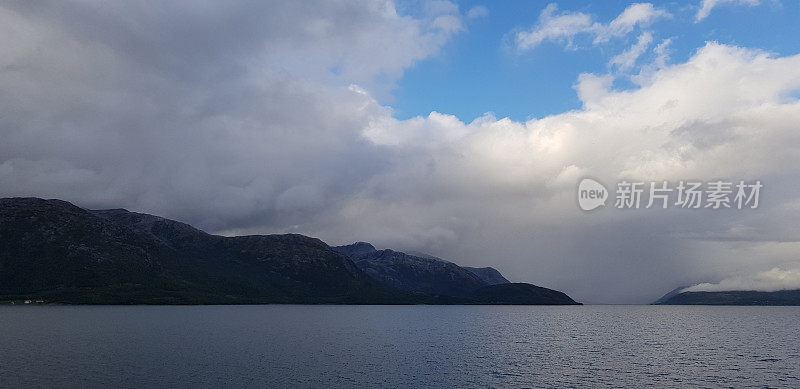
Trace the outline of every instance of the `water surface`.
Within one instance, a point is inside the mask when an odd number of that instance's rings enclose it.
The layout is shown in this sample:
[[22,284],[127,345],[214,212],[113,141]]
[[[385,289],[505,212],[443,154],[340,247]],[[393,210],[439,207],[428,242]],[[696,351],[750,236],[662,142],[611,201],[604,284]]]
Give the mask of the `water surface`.
[[0,306],[0,387],[273,387],[456,386],[461,387],[536,386],[661,386],[800,387],[800,307],[538,306],[265,306]]

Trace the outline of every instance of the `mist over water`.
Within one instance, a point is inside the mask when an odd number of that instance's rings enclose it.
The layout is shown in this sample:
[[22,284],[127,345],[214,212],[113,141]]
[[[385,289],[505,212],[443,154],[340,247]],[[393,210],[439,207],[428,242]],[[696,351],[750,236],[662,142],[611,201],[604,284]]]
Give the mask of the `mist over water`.
[[719,386],[800,387],[799,307],[608,306],[267,306],[74,306],[0,307],[0,387],[63,387],[67,383],[76,387],[309,387],[532,386],[656,386],[660,387]]

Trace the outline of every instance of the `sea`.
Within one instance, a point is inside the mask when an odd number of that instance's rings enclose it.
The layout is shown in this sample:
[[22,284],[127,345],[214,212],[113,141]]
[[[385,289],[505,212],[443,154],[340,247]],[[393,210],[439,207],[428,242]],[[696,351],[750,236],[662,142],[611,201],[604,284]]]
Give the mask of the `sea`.
[[317,305],[165,306],[0,306],[0,388],[303,388],[558,387],[717,387],[800,388],[800,307],[664,306],[346,306]]

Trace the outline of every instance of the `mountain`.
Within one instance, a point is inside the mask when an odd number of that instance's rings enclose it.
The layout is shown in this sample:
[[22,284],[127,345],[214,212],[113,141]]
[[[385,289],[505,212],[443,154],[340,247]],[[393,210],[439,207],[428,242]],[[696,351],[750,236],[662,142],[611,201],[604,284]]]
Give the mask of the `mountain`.
[[185,224],[159,217],[122,210],[88,211],[63,201],[28,198],[0,199],[0,300],[12,300],[18,297],[42,299],[49,302],[73,303],[146,304],[241,303],[417,303],[419,298],[381,286],[357,268],[351,261],[332,250],[320,240],[296,234],[230,237],[211,235]]
[[468,297],[474,290],[487,285],[479,276],[455,264],[433,257],[422,257],[387,249],[383,250],[377,250],[369,243],[359,242],[351,245],[334,247],[333,249],[351,259],[359,269],[383,284],[401,290],[419,293],[457,297]]
[[68,304],[251,304],[274,303],[319,304],[464,304],[526,301],[530,304],[550,303],[544,298],[485,299],[482,294],[472,298],[474,292],[488,286],[479,276],[452,263],[438,259],[417,257],[390,250],[376,250],[372,245],[362,242],[334,249],[318,239],[296,234],[227,237],[209,234],[186,224],[156,216],[128,211],[124,209],[86,210],[64,201],[33,198],[0,198],[0,303],[28,300]]
[[412,255],[391,250],[376,250],[370,243],[358,242],[352,245],[333,247],[336,251],[348,256],[358,267],[377,280],[395,288],[407,291],[465,298],[477,304],[558,305],[571,305],[578,304],[568,296],[561,292],[525,283],[511,283],[495,269],[490,267],[479,268],[465,267],[425,254]]
[[371,254],[378,250],[371,244],[366,242],[357,242],[349,245],[339,246],[332,247],[332,249],[345,256],[352,259],[355,258],[362,258]]
[[470,296],[471,299],[479,303],[488,304],[520,305],[581,305],[562,292],[525,283],[506,283],[504,284],[490,285],[475,290]]
[[800,306],[800,290],[784,290],[782,291],[767,292],[755,291],[734,291],[712,292],[687,292],[679,293],[663,301],[657,301],[656,304],[667,305],[753,305],[776,306]]
[[[489,285],[506,283],[510,283],[499,271],[491,267],[486,267],[478,268],[474,267],[460,266],[462,268],[474,274]],[[419,252],[411,251],[406,254],[418,257],[443,261],[443,259],[427,254]],[[370,243],[358,242],[355,244],[365,244],[374,249]]]
[[511,283],[500,272],[495,269],[491,267],[485,267],[479,268],[462,266],[462,268],[467,270],[478,276],[482,280],[489,285],[506,284]]
[[650,304],[653,305],[657,305],[662,304],[678,294],[684,289],[688,288],[690,286],[683,286],[676,288],[667,293],[652,303]]

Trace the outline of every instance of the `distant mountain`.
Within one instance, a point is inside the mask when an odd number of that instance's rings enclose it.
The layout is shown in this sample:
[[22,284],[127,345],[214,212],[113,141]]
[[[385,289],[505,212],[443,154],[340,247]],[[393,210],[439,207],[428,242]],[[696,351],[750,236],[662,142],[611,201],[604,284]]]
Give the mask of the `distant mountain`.
[[336,251],[348,256],[358,267],[377,280],[389,286],[407,291],[465,298],[479,304],[522,304],[527,305],[578,304],[568,296],[561,292],[525,283],[511,283],[495,269],[490,267],[478,268],[462,267],[450,262],[425,254],[412,255],[391,250],[377,250],[369,243],[359,242],[351,245],[334,247]]
[[386,285],[398,289],[411,292],[458,297],[468,297],[474,290],[487,285],[479,276],[450,262],[433,257],[422,257],[391,250],[376,250],[371,244],[360,242],[351,245],[334,247],[333,249],[351,259],[356,265],[368,275]]
[[500,272],[495,269],[491,267],[484,267],[480,268],[461,266],[465,269],[476,275],[487,284],[489,285],[506,284],[511,283]]
[[[460,266],[462,268],[469,271],[477,276],[489,285],[501,284],[504,283],[510,283],[499,271],[491,267],[486,267],[478,268],[474,267]],[[406,253],[413,256],[444,261],[440,258],[428,254],[412,251]],[[357,244],[361,243],[373,247],[369,243],[359,242]]]
[[525,283],[507,283],[487,286],[478,289],[471,294],[470,298],[480,303],[491,304],[519,305],[581,305],[562,292]]
[[[390,250],[378,250],[364,242],[334,249],[318,239],[296,234],[226,237],[209,234],[186,224],[156,216],[119,209],[101,210],[86,210],[64,201],[33,198],[0,198],[0,303],[27,300],[71,304],[241,304],[282,303],[315,304],[469,304],[496,301],[472,298],[474,292],[488,286],[478,275],[447,261],[417,257]],[[529,298],[527,304],[550,303],[545,299]]]
[[769,292],[753,291],[734,291],[712,292],[683,292],[670,297],[663,301],[659,300],[654,304],[669,305],[753,305],[776,306],[796,306],[800,305],[800,290],[786,290],[782,291]]
[[662,304],[678,294],[684,289],[688,288],[690,286],[683,286],[674,289],[664,295],[652,303],[650,304],[655,305],[657,305]]

